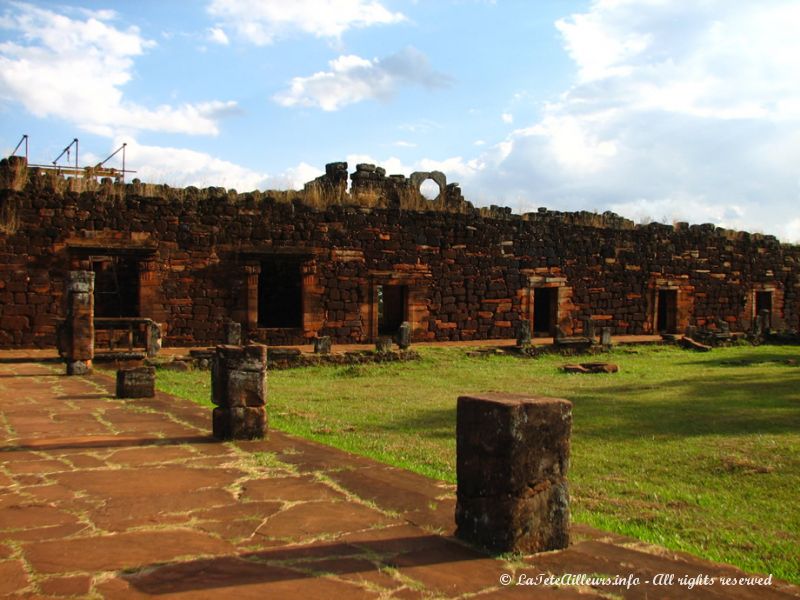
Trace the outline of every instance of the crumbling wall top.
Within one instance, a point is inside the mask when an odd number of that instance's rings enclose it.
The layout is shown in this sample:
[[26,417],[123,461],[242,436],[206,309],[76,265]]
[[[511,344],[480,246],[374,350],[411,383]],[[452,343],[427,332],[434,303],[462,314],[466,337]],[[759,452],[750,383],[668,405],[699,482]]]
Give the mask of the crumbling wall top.
[[[227,202],[242,209],[255,209],[258,202],[269,200],[280,203],[300,203],[313,209],[324,209],[331,206],[355,207],[361,210],[380,209],[394,209],[425,212],[429,211],[476,215],[491,219],[562,223],[574,226],[621,230],[645,229],[651,233],[662,231],[668,235],[673,232],[683,232],[688,235],[712,236],[735,240],[748,239],[763,240],[766,244],[779,246],[780,242],[774,236],[723,229],[712,224],[690,225],[682,221],[668,225],[656,223],[640,224],[609,211],[602,213],[557,211],[541,208],[534,212],[515,214],[511,208],[495,205],[477,208],[464,199],[459,183],[448,183],[446,175],[439,171],[414,172],[408,177],[401,174],[387,174],[385,168],[367,163],[357,164],[352,175],[348,171],[348,163],[342,161],[325,164],[325,174],[305,184],[303,190],[270,190],[239,193],[235,190],[218,187],[199,188],[192,186],[176,188],[163,184],[142,183],[138,178],[126,183],[106,177],[98,181],[89,167],[83,176],[67,176],[56,171],[29,167],[24,157],[12,156],[0,161],[0,190],[80,194],[87,193],[96,194],[98,202],[113,198],[137,197],[167,202]],[[420,186],[429,179],[439,186],[439,195],[430,201],[420,192]]]

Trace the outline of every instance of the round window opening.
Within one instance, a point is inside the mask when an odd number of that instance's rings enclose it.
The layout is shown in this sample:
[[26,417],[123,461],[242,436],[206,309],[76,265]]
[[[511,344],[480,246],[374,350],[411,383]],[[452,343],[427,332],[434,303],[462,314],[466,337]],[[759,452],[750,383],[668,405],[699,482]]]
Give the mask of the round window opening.
[[440,187],[434,180],[429,178],[424,181],[420,184],[419,190],[422,196],[426,199],[430,201],[436,200],[440,193]]

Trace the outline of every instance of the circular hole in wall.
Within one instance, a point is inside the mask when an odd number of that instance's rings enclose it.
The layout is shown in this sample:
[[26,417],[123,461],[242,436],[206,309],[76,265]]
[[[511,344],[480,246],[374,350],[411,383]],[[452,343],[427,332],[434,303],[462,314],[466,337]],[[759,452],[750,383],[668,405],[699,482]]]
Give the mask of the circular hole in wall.
[[435,200],[439,196],[440,192],[440,188],[438,184],[431,179],[427,179],[420,184],[419,191],[423,197],[430,201]]

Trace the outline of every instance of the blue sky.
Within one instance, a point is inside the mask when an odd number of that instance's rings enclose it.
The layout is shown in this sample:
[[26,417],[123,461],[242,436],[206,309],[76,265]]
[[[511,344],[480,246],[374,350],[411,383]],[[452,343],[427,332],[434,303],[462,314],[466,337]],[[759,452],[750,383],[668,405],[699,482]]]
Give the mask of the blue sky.
[[266,0],[17,2],[0,0],[0,152],[8,155],[24,132],[30,135],[30,161],[49,164],[74,137],[80,138],[82,163],[100,160],[127,141],[129,165],[142,180],[176,185],[223,186],[240,190],[295,187],[321,173],[327,161],[374,162],[394,173],[439,169],[461,184],[465,197],[477,205],[500,204],[524,211],[543,206],[560,210],[615,211],[639,222],[688,220],[774,234],[786,241],[800,241],[800,3],[790,0],[676,2],[672,0],[405,0]]

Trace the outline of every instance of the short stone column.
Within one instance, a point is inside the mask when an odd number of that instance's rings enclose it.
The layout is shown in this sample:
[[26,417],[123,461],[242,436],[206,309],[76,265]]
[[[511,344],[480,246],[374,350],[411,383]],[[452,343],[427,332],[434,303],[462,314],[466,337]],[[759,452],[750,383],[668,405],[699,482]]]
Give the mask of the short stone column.
[[159,324],[149,319],[146,325],[146,356],[149,358],[154,358],[158,353],[161,348],[162,338],[161,328]]
[[265,407],[267,388],[267,347],[259,344],[250,344],[245,346],[222,345],[216,347],[212,363],[212,402],[217,406],[213,409],[212,420],[213,436],[220,439],[252,439],[264,437],[267,431],[267,419]]
[[403,321],[399,327],[396,339],[398,347],[402,350],[407,350],[411,345],[411,325],[408,321]]
[[529,321],[523,320],[517,325],[516,334],[516,346],[519,348],[526,348],[530,346],[532,341],[531,334],[531,329]]
[[603,327],[601,330],[601,345],[608,348],[612,346],[612,329],[609,327]]
[[392,347],[393,341],[391,337],[387,336],[379,336],[376,341],[376,352],[380,354],[390,353],[392,351]]
[[67,375],[80,375],[90,372],[94,353],[94,282],[95,274],[91,271],[71,271],[67,273],[66,291],[65,350],[64,354],[67,364],[66,371]]
[[224,324],[224,331],[225,345],[242,345],[242,327],[241,323],[234,321],[226,321]]
[[144,366],[140,367],[128,368],[119,369],[116,374],[116,398],[150,398],[155,396],[155,368],[151,366]]
[[509,552],[533,553],[565,548],[569,542],[569,500],[566,476],[569,467],[572,405],[568,400],[514,394],[488,393],[480,395],[459,397],[457,407],[457,476],[456,535],[463,540],[498,553]]
[[331,354],[332,345],[331,336],[320,336],[315,338],[313,342],[313,349],[315,354],[320,354],[327,355]]
[[584,337],[588,338],[594,342],[596,335],[595,321],[589,317],[584,320]]

